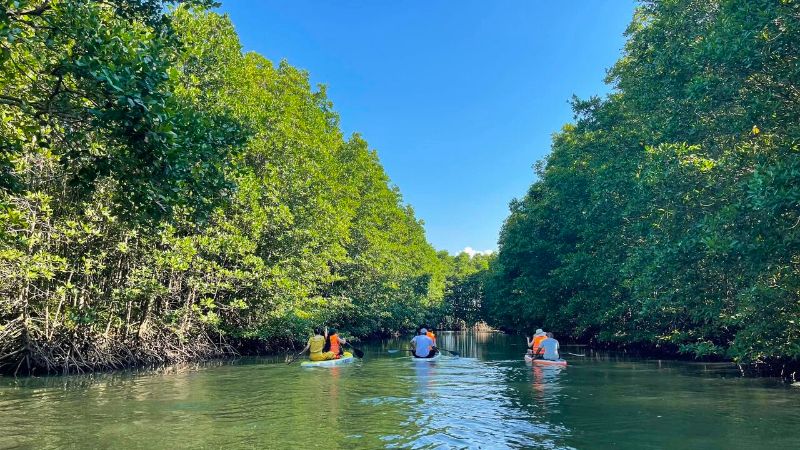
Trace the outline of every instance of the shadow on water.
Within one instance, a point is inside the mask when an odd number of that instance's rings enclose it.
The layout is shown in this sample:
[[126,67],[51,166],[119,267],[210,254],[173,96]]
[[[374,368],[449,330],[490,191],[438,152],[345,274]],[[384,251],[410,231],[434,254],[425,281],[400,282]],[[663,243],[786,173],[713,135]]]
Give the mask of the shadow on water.
[[82,376],[17,379],[0,378],[0,447],[41,448],[166,448],[554,448],[796,448],[800,418],[800,391],[771,379],[742,379],[731,365],[649,360],[586,351],[586,357],[568,357],[568,368],[525,365],[523,360],[524,338],[499,334],[439,333],[438,346],[461,353],[461,358],[445,356],[435,361],[413,361],[407,352],[388,353],[408,346],[407,340],[389,340],[364,344],[365,360],[333,368],[301,368],[296,364],[287,367],[282,356],[179,366],[159,370]]

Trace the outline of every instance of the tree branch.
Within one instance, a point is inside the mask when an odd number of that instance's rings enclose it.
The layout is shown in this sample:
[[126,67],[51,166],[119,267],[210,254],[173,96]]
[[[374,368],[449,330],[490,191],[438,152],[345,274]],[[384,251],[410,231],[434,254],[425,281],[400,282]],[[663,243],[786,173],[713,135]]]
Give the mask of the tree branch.
[[33,9],[25,11],[16,12],[11,14],[13,16],[34,16],[39,17],[47,11],[51,9],[51,0],[45,0],[41,5]]
[[0,104],[4,104],[14,106],[20,107],[24,107],[25,106],[25,102],[23,100],[13,97],[0,94]]

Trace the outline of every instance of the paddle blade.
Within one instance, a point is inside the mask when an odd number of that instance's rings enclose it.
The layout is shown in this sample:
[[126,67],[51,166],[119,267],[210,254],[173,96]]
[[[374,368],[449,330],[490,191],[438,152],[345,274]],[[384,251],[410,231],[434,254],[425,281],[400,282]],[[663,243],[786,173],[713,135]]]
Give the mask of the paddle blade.
[[363,358],[364,354],[365,353],[361,350],[354,347],[348,341],[345,345],[351,349],[356,357],[360,359]]
[[395,349],[392,349],[388,350],[388,353],[392,354],[395,353],[396,353],[400,350]]

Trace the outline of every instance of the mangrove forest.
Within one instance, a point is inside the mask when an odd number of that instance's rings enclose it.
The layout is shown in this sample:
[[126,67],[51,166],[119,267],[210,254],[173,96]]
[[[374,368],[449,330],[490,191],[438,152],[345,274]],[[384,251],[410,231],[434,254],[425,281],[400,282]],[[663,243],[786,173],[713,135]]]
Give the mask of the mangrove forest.
[[549,156],[535,164],[527,194],[512,201],[494,255],[452,255],[429,244],[424,226],[382,166],[377,153],[360,134],[345,135],[324,85],[312,86],[308,72],[244,49],[230,19],[209,0],[11,0],[0,2],[0,373],[13,374],[84,372],[299,349],[313,327],[328,325],[356,338],[396,335],[426,325],[438,329],[462,330],[479,323],[512,333],[531,334],[536,327],[554,331],[562,341],[704,359],[724,360],[781,371],[800,362],[800,0],[641,0],[628,29],[622,55],[606,75],[611,94],[571,100],[575,119],[554,135]]

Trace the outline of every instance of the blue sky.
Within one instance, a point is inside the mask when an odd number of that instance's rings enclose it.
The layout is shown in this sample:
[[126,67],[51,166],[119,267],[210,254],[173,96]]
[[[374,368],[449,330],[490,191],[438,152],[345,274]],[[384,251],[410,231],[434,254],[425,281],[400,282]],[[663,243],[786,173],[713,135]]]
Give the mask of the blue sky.
[[532,164],[548,153],[552,134],[573,118],[567,101],[574,94],[582,97],[609,92],[602,81],[608,68],[618,59],[624,42],[623,33],[633,14],[634,0],[405,1],[351,1],[223,0],[221,11],[230,15],[246,51],[255,51],[276,62],[282,59],[309,72],[313,83],[325,83],[346,135],[358,131],[376,149],[388,174],[424,222],[428,237],[433,246],[455,253],[467,247],[479,250],[496,249],[498,234],[512,198],[523,196],[534,177]]

